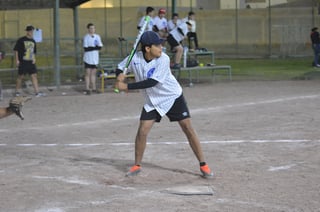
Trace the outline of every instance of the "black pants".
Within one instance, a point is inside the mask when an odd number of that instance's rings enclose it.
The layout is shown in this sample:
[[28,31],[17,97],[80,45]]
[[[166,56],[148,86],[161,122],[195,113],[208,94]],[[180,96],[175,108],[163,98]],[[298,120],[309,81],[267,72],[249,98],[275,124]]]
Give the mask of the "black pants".
[[189,49],[192,49],[192,45],[190,44],[192,44],[192,40],[193,40],[195,45],[195,49],[198,49],[199,48],[198,43],[197,35],[196,32],[188,32],[187,37],[188,35],[188,41]]

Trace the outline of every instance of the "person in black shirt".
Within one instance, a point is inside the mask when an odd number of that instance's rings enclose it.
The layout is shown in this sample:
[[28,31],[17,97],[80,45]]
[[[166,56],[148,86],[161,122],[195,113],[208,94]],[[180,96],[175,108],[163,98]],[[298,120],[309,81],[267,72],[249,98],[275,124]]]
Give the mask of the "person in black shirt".
[[45,96],[45,94],[39,91],[37,75],[36,63],[36,59],[35,55],[37,51],[36,47],[36,43],[34,39],[33,40],[33,35],[34,27],[30,25],[26,27],[25,32],[26,30],[26,35],[18,39],[14,47],[15,54],[16,64],[18,68],[18,75],[16,83],[16,91],[15,96],[20,96],[21,95],[19,91],[21,89],[21,85],[25,75],[27,74],[30,75],[36,97]]
[[313,66],[318,67],[320,67],[320,65],[318,63],[320,51],[320,36],[318,30],[317,32],[318,28],[316,27],[315,27],[311,29],[311,33],[310,36],[312,44],[312,48],[314,52],[314,57]]

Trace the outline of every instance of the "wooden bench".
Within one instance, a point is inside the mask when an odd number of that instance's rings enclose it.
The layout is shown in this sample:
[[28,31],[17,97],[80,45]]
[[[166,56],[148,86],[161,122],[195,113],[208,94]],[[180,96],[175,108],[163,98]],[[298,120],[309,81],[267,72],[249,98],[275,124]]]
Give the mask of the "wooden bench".
[[[124,59],[122,58],[106,57],[102,57],[99,59],[100,63],[99,61],[98,71],[102,73],[100,74],[101,82],[101,92],[104,92],[105,82],[105,80],[112,79],[116,79],[115,71],[116,71],[118,64]],[[130,78],[134,78],[134,74],[130,73],[125,77]]]
[[212,76],[212,83],[215,79],[217,69],[218,70],[226,70],[230,81],[232,80],[232,67],[229,65],[211,65],[209,66],[205,66],[187,67],[182,67],[179,69],[172,69],[173,73],[176,74],[177,72],[177,79],[180,80],[180,76],[181,72],[185,71],[188,72],[189,85],[190,87],[193,86],[193,82],[192,81],[193,77],[192,76],[192,72],[196,72],[197,76],[197,82],[199,82],[199,74],[201,71],[210,70],[211,70]]

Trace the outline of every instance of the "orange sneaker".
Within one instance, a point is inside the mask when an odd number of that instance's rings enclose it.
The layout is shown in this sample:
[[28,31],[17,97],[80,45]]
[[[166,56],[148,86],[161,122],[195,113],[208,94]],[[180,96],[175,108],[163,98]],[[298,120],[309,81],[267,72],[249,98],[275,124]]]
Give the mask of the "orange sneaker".
[[210,178],[214,176],[213,172],[211,170],[208,165],[203,165],[205,166],[200,166],[200,170],[203,176],[203,177],[208,178]]
[[141,170],[141,166],[137,165],[134,165],[134,167],[133,165],[127,173],[126,176],[136,176]]

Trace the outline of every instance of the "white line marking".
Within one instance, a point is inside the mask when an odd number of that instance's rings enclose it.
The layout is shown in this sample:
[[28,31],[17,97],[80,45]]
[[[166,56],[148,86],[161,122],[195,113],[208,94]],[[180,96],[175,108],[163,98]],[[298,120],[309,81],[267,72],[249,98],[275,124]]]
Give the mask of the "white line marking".
[[17,146],[22,146],[27,147],[32,146],[36,146],[38,144],[17,144]]
[[[315,99],[320,97],[320,95],[306,95],[302,96],[296,96],[284,98],[280,98],[260,101],[253,102],[249,102],[237,104],[224,105],[220,106],[212,107],[205,108],[191,109],[192,114],[205,112],[210,111],[214,112],[218,112],[238,107],[257,106],[255,105],[277,103],[289,101],[300,100],[311,99]],[[31,127],[24,128],[8,129],[0,129],[0,132],[7,132],[26,130],[42,130],[47,129],[51,130],[54,128],[62,128],[78,126],[86,126],[95,124],[98,125],[104,124],[117,121],[122,121],[135,120],[139,118],[139,116],[124,116],[122,117],[118,117],[105,119],[101,119],[92,121],[86,121],[70,123],[66,123],[47,126]]]
[[68,183],[72,184],[89,185],[97,184],[97,183],[84,180],[80,180],[76,177],[71,178],[67,178],[59,176],[52,177],[48,176],[32,176],[32,178],[38,179],[51,180],[55,180]]
[[248,102],[244,103],[227,105],[212,107],[206,108],[202,108],[191,110],[191,113],[200,113],[204,111],[211,110],[215,112],[216,112],[228,109],[239,107],[253,106],[263,104],[267,104],[283,102],[288,101],[298,100],[311,99],[319,98],[320,96],[320,95],[307,95],[305,96],[299,96],[283,98],[273,99],[260,101],[252,102]]
[[65,212],[65,210],[58,208],[46,208],[44,209],[39,209],[34,212]]
[[275,167],[271,166],[270,167],[268,170],[269,171],[275,171],[286,170],[291,168],[297,165],[295,164],[290,164],[288,165]]
[[47,146],[48,147],[57,146],[59,144],[38,144],[41,146]]
[[217,203],[224,204],[226,203],[236,205],[247,205],[251,208],[254,207],[258,208],[262,208],[266,210],[267,211],[293,211],[293,208],[292,208],[285,206],[280,205],[268,204],[252,201],[245,201],[233,199],[220,198],[216,200]]
[[[12,146],[27,147],[36,147],[34,146],[43,147],[54,147],[58,146],[73,147],[86,147],[107,146],[129,146],[134,145],[134,142],[114,142],[112,143],[82,143],[56,144],[35,144],[37,143],[31,144],[6,144],[2,143],[1,142],[0,147]],[[291,140],[285,139],[287,140],[222,140],[204,141],[200,141],[200,143],[205,144],[229,144],[250,143],[289,143],[287,144],[294,143],[317,142],[320,142],[320,140],[313,140],[303,139]],[[170,142],[147,142],[148,145],[179,145],[184,144],[189,145],[189,143],[185,141],[174,141]]]

